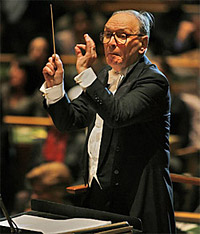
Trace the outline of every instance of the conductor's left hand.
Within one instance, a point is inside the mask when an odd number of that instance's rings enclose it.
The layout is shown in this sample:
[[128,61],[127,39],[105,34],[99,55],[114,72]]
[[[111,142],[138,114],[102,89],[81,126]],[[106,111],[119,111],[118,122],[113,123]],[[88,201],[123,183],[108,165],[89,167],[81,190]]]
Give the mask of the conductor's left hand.
[[[77,58],[76,67],[78,74],[90,67],[91,67],[95,60],[96,60],[97,56],[95,44],[91,37],[87,34],[84,34],[84,38],[86,43],[86,45],[84,44],[77,44],[75,47],[75,51]],[[81,50],[85,50],[85,54],[83,55]]]

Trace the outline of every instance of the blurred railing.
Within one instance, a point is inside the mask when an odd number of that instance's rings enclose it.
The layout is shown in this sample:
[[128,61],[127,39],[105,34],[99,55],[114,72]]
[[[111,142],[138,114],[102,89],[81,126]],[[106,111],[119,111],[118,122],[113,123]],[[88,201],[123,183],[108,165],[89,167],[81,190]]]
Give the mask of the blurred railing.
[[18,125],[22,125],[43,126],[53,126],[53,123],[50,117],[37,117],[21,116],[14,116],[6,115],[8,116],[4,116],[3,120],[5,124]]
[[[0,63],[10,63],[14,57],[15,55],[16,54],[6,53],[2,53],[4,54],[0,54]],[[76,57],[73,55],[61,55],[61,58],[64,64],[75,64],[76,61]]]
[[183,175],[171,173],[170,175],[173,182],[188,184],[199,186],[200,186],[200,179],[199,177],[195,177]]

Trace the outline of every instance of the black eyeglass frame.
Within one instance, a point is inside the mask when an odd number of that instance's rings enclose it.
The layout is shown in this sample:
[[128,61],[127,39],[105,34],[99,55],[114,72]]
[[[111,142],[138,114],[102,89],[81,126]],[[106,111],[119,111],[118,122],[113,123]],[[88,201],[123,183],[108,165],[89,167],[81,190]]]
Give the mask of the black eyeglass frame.
[[100,35],[100,41],[104,44],[108,44],[110,41],[113,35],[114,37],[114,38],[117,44],[125,45],[127,41],[127,38],[130,36],[137,36],[141,37],[142,36],[146,36],[143,34],[133,34],[123,33],[125,32],[121,33],[120,31],[121,34],[125,34],[126,35],[126,39],[124,43],[119,43],[115,36],[116,34],[116,32],[111,33],[110,40],[109,38],[108,42],[104,43],[103,41],[104,37],[104,33],[107,31],[103,32],[101,32]]

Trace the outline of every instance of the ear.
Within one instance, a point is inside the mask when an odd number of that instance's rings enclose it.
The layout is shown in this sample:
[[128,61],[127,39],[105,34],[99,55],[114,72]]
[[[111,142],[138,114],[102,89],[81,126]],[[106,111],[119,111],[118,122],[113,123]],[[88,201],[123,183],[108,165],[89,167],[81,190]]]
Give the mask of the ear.
[[148,36],[146,35],[144,36],[142,36],[141,41],[141,46],[138,52],[140,53],[138,54],[142,54],[141,55],[145,53],[148,46]]

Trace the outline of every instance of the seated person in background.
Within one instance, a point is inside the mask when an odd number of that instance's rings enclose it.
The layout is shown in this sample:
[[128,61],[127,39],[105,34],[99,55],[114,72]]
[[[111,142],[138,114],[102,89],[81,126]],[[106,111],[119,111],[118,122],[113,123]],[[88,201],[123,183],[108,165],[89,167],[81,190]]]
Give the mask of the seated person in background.
[[189,51],[193,49],[197,49],[198,47],[199,41],[199,37],[197,37],[198,33],[196,32],[200,29],[199,28],[198,24],[194,16],[194,19],[191,21],[185,21],[187,20],[180,22],[180,23],[178,27],[176,35],[174,39],[174,45],[173,43],[174,50],[174,54],[177,54]]
[[66,28],[59,31],[55,34],[56,41],[58,52],[59,50],[61,54],[74,54],[74,48],[77,42],[78,43],[83,43],[83,35],[87,32],[92,30],[92,26],[91,28],[92,23],[90,20],[89,15],[86,11],[82,10],[77,10],[73,15],[72,19],[71,20],[71,27],[67,29]]
[[[66,187],[72,185],[72,180],[71,173],[67,166],[63,163],[59,162],[50,162],[48,163],[44,163],[34,168],[26,174],[27,185],[28,189],[30,187],[31,192],[30,194],[25,191],[20,191],[17,195],[16,200],[16,204],[15,206],[16,212],[21,212],[30,208],[30,199],[37,199],[46,200],[58,203],[71,204],[71,203],[67,196]],[[27,202],[23,202],[26,200]]]
[[153,38],[151,46],[152,52],[156,55],[164,55],[166,56],[171,55],[175,55],[187,52],[191,50],[198,49],[199,47],[199,26],[200,28],[199,14],[189,14],[184,10],[182,1],[178,0],[174,1],[168,1],[168,10],[164,13],[158,14],[156,22],[157,22],[155,29],[152,33]]
[[28,46],[28,56],[31,60],[35,62],[37,68],[40,75],[39,86],[43,81],[42,72],[43,66],[44,66],[49,55],[49,44],[46,38],[41,36],[42,37],[36,37],[31,40]]
[[27,173],[26,178],[27,180],[30,184],[32,189],[32,193],[31,198],[34,199],[40,199],[52,201],[60,203],[65,203],[66,187],[70,185],[71,185],[72,181],[70,170],[68,168],[64,163],[58,162],[49,162],[51,163],[46,163],[42,164],[39,166],[32,169],[31,171]]
[[42,107],[41,103],[42,97],[37,88],[39,84],[39,78],[40,76],[35,63],[25,56],[21,56],[23,57],[18,57],[13,60],[10,65],[8,81],[1,85],[1,89],[3,104],[3,109],[4,115],[14,115],[31,116],[35,116],[46,115],[46,114]]
[[[192,146],[200,150],[200,112],[200,98],[198,94],[199,90],[198,89],[197,92],[192,94],[188,93],[182,93],[181,96],[182,100],[187,104],[191,112],[191,129],[189,137],[190,138],[190,142],[189,146]],[[199,87],[197,84],[197,90]]]

